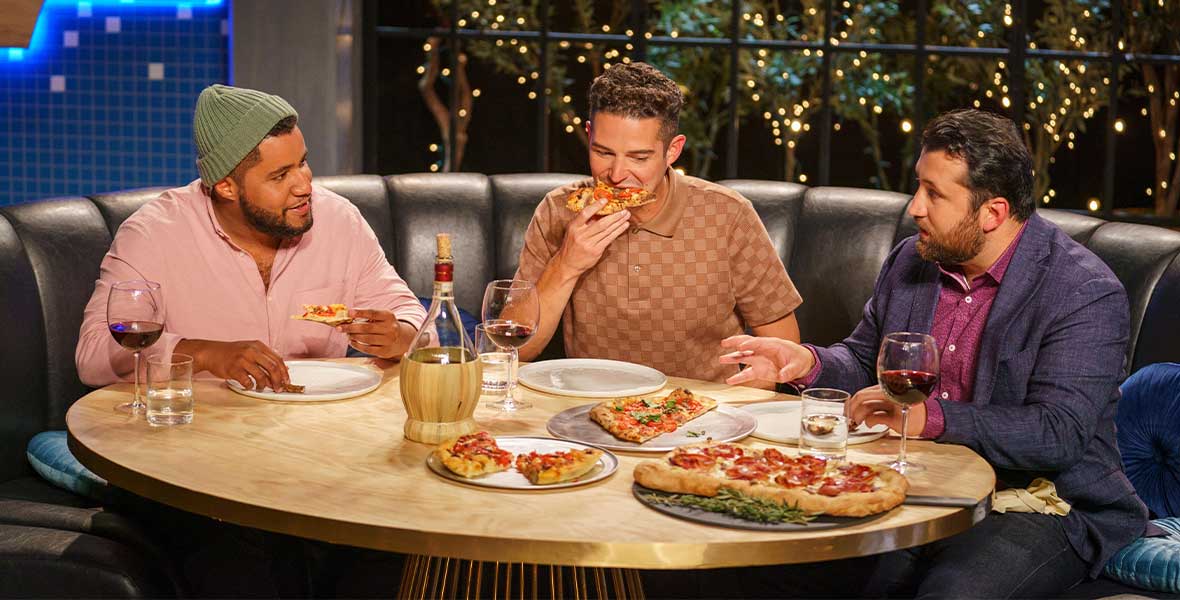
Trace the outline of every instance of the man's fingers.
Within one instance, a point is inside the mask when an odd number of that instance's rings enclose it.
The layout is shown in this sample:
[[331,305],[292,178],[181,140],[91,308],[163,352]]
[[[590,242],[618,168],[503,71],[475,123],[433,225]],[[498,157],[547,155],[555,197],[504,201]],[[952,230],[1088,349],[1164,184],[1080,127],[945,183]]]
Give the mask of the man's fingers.
[[752,369],[744,369],[726,379],[726,383],[732,385],[736,385],[749,382],[755,380],[756,377]]
[[721,343],[721,347],[727,349],[734,349],[739,347],[740,345],[748,340],[753,339],[752,336],[746,335],[735,335],[723,339]]
[[592,217],[607,204],[607,199],[596,199],[591,203],[586,205],[575,218],[575,221],[582,225],[589,222]]
[[374,309],[354,308],[349,311],[349,315],[354,318],[360,319],[364,319],[370,322],[374,322],[389,321],[394,319],[394,315],[391,311],[379,309]]
[[752,353],[744,351],[738,351],[722,355],[719,359],[722,364],[734,364],[746,362],[746,359],[752,355]]

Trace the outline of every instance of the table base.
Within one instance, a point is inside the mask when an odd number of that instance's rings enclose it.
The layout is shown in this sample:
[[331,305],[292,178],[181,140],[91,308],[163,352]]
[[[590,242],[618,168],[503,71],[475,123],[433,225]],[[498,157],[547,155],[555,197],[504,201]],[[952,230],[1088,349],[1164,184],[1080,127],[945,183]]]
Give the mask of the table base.
[[406,559],[398,598],[416,598],[523,598],[630,599],[641,600],[645,598],[639,572],[633,569],[564,566],[465,560],[416,555],[408,555]]

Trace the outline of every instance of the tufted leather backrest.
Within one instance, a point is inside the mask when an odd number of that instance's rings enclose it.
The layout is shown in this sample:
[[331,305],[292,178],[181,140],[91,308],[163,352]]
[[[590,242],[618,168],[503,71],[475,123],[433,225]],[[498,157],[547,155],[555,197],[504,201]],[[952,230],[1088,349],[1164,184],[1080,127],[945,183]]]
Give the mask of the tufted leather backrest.
[[849,188],[822,187],[806,190],[788,272],[805,300],[797,313],[803,340],[825,346],[840,341],[849,335],[862,316],[864,306],[871,295],[881,266],[893,247],[897,225],[910,197],[899,193]]
[[90,196],[105,220],[109,233],[113,237],[123,222],[142,206],[148,202],[155,199],[170,188],[164,187],[150,187]]
[[41,304],[36,280],[21,240],[8,220],[0,215],[0,314],[5,316],[3,348],[0,352],[0,380],[9,382],[0,398],[0,481],[15,478],[30,471],[25,457],[25,445],[32,436],[46,429],[48,418],[45,401],[49,394],[45,367],[46,349]]
[[[1180,255],[1180,232],[1157,227],[1127,223],[1104,223],[1094,232],[1086,245],[1107,264],[1124,285],[1130,302],[1130,342],[1127,349],[1128,366],[1131,372],[1144,365],[1161,360],[1177,360],[1176,341],[1169,344],[1173,349],[1169,356],[1158,356],[1159,343],[1152,346],[1153,360],[1137,353],[1140,332],[1146,329],[1157,337],[1162,329],[1175,337],[1180,325],[1180,296],[1177,292],[1175,282],[1170,282],[1161,288],[1157,287],[1161,279]],[[1151,322],[1146,320],[1149,305],[1153,307]]]
[[768,234],[784,265],[790,268],[793,251],[793,242],[796,236],[804,198],[807,187],[794,183],[751,180],[728,180],[719,183],[737,192],[750,200],[767,230]]
[[492,225],[493,218],[491,188],[487,177],[479,174],[464,173],[392,175],[386,178],[391,210],[395,216],[394,229],[395,250],[393,265],[418,296],[432,296],[433,268],[436,251],[436,233],[449,232],[452,236],[456,278],[455,296],[458,306],[476,315],[480,314],[485,283],[494,279],[495,247]]
[[22,242],[32,268],[42,309],[42,336],[47,352],[43,369],[47,378],[47,425],[51,428],[63,428],[65,411],[74,401],[89,391],[78,378],[74,357],[84,308],[94,288],[102,258],[109,248],[112,239],[105,220],[95,205],[86,198],[66,198],[6,207],[0,210],[12,225]]
[[554,173],[550,174],[521,174],[497,175],[489,177],[494,201],[494,227],[496,234],[496,253],[495,274],[498,279],[511,278],[516,272],[526,230],[535,210],[548,192],[584,177],[583,175]]
[[1054,209],[1038,209],[1037,213],[1059,227],[1072,238],[1083,245],[1087,244],[1095,231],[1107,221],[1091,216],[1070,211]]

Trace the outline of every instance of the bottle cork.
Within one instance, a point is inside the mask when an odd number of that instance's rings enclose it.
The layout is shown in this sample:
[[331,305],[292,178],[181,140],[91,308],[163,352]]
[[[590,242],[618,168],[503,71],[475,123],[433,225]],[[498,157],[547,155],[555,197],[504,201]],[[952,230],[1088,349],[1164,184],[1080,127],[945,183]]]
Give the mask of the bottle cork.
[[451,260],[452,258],[451,241],[449,233],[440,233],[436,235],[437,253],[437,258],[441,260]]

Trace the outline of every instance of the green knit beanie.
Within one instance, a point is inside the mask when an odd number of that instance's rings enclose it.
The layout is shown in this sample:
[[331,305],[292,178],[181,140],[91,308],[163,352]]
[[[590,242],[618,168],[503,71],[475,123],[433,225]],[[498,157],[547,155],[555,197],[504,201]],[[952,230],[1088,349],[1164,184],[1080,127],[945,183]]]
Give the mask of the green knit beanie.
[[198,98],[194,116],[194,137],[198,153],[197,166],[201,179],[205,185],[211,187],[224,178],[262,141],[273,126],[286,117],[298,116],[294,108],[281,97],[249,89],[215,84],[204,89]]

